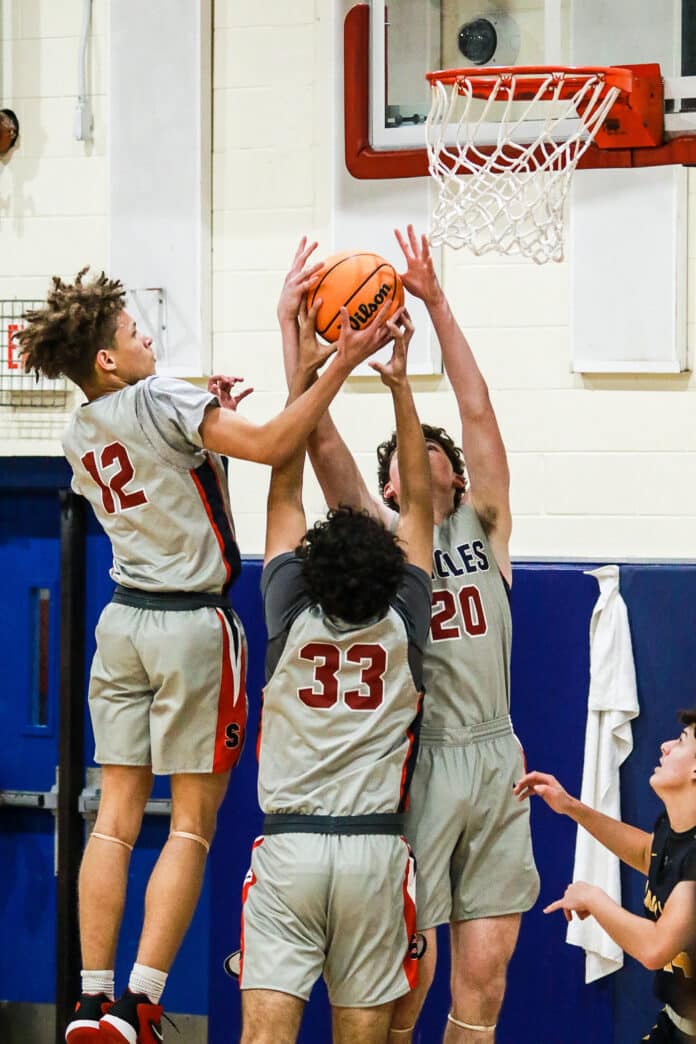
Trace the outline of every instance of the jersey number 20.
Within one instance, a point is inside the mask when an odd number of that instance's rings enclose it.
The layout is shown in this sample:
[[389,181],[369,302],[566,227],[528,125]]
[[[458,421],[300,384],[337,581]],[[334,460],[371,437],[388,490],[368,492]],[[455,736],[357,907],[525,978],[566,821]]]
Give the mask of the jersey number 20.
[[458,605],[453,592],[448,589],[434,590],[432,596],[431,636],[433,641],[461,638],[460,618],[464,626],[465,633],[474,638],[487,632],[487,622],[479,589],[474,585],[468,585],[461,588],[458,593]]
[[[362,665],[360,683],[367,691],[357,688],[341,692],[344,702],[352,710],[374,711],[384,700],[384,676],[387,666],[387,652],[381,645],[357,643],[345,650],[344,660],[351,664]],[[309,642],[300,649],[300,658],[314,663],[314,681],[321,688],[303,687],[298,689],[298,695],[301,701],[311,708],[327,708],[337,704],[339,697],[339,674],[341,667],[341,651],[337,645],[321,642]]]

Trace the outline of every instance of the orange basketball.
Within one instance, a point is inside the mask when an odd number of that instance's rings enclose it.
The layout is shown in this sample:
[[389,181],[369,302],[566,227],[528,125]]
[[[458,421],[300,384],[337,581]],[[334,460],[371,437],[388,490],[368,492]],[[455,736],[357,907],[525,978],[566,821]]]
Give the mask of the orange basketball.
[[347,251],[327,258],[321,270],[317,273],[316,282],[307,294],[309,308],[318,296],[322,302],[317,314],[316,329],[326,341],[333,342],[338,339],[340,331],[340,307],[345,306],[349,312],[351,327],[356,330],[364,329],[371,323],[381,306],[387,301],[392,302],[386,317],[392,316],[404,303],[404,291],[400,278],[392,265],[377,254],[363,252]]

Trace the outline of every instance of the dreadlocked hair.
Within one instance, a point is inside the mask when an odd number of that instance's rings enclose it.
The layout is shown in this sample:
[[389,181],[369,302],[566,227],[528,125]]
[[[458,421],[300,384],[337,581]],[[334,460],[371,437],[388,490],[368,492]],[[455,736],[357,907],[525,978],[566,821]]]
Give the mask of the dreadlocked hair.
[[[459,506],[461,499],[468,486],[465,474],[465,464],[462,450],[456,446],[453,440],[444,428],[421,424],[422,430],[425,439],[436,443],[440,446],[452,465],[454,473],[465,478],[465,484],[463,488],[456,488],[453,492],[453,501],[455,509]],[[377,447],[378,471],[378,486],[384,503],[394,511],[399,511],[399,506],[395,498],[385,496],[384,490],[389,480],[389,475],[391,460],[397,448],[397,437],[395,431],[391,436]]]
[[358,624],[385,614],[396,593],[404,572],[405,555],[396,538],[384,525],[366,512],[342,505],[329,511],[326,518],[317,522],[305,535],[295,552],[302,561],[302,572],[306,587],[313,602],[319,605],[326,615],[351,623]]
[[27,311],[23,317],[27,325],[16,336],[26,371],[52,379],[64,375],[78,385],[85,383],[91,377],[97,352],[110,344],[116,331],[118,316],[125,304],[125,291],[121,281],[108,279],[104,272],[89,282],[82,281],[89,268],[85,267],[78,274],[73,284],[67,284],[54,275],[45,307]]

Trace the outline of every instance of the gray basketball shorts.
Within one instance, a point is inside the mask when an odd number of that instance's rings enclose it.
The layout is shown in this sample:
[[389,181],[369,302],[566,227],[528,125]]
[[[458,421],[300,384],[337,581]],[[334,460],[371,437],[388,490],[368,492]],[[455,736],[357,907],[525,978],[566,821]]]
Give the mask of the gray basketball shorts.
[[392,835],[349,835],[282,833],[258,838],[253,845],[251,865],[244,883],[242,898],[242,952],[241,989],[272,989],[307,1000],[315,982],[323,974],[332,1006],[364,1008],[385,1004],[407,993],[417,982],[417,960],[412,952],[415,939],[415,890],[413,854],[403,838]]
[[405,831],[417,859],[417,919],[419,931],[445,923],[525,912],[534,905],[539,893],[539,878],[534,861],[529,823],[529,802],[519,803],[512,793],[513,784],[524,774],[524,754],[507,717],[473,727],[440,731],[435,739],[424,729],[412,782]]
[[228,772],[237,763],[243,746],[247,714],[246,686],[246,644],[243,627],[233,610],[207,607],[181,611],[142,609],[110,602],[103,610],[96,629],[97,648],[92,663],[89,690],[89,706],[96,743],[95,762],[126,766],[151,766],[155,774]]

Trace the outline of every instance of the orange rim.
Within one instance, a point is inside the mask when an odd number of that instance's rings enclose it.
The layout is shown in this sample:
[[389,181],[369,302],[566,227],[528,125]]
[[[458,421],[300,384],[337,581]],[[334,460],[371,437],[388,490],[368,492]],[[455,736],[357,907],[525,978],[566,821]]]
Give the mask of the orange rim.
[[467,82],[474,97],[482,99],[488,98],[495,87],[502,81],[503,85],[514,82],[515,98],[531,98],[549,81],[549,90],[553,90],[556,98],[571,99],[577,91],[591,79],[599,77],[602,84],[602,96],[612,87],[616,87],[625,94],[630,94],[633,86],[633,73],[631,69],[619,67],[567,67],[513,66],[509,67],[480,67],[456,69],[446,69],[427,73],[426,77],[432,86],[438,82],[448,86]]

